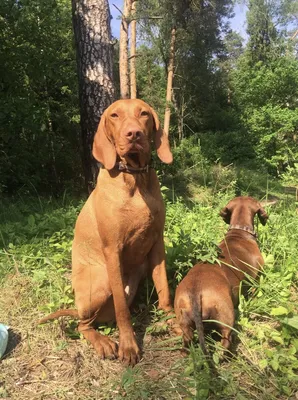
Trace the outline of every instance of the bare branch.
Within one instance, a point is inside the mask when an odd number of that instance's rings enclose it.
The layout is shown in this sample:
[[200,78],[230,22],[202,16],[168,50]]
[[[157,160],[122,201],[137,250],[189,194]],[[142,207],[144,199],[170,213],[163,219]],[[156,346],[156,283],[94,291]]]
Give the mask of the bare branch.
[[122,11],[123,10],[120,10],[114,3],[113,5],[121,14],[123,18],[124,16],[124,15]]

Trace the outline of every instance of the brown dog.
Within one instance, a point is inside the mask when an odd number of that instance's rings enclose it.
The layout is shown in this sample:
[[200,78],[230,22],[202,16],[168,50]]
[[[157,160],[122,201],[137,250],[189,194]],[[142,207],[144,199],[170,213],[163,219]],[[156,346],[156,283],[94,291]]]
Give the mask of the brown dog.
[[[140,281],[148,271],[151,271],[159,301],[159,307],[167,312],[172,308],[166,273],[163,233],[165,218],[165,211],[158,180],[155,170],[150,167],[151,151],[151,141],[154,141],[158,156],[164,163],[172,163],[172,157],[167,136],[164,134],[155,111],[147,104],[140,100],[120,100],[113,103],[103,114],[93,143],[93,155],[103,166],[98,177],[97,185],[84,206],[77,220],[72,251],[72,284],[74,291],[77,310],[61,310],[43,318],[40,322],[56,318],[62,315],[70,315],[79,317],[80,321],[78,329],[93,346],[102,358],[117,358],[130,365],[134,365],[140,360],[140,352],[132,326],[129,308],[136,293]],[[99,333],[94,329],[98,323],[116,320],[119,329],[120,337],[119,350],[111,339]]]
[[248,275],[255,278],[264,261],[257,244],[254,229],[254,217],[256,213],[264,226],[268,217],[261,204],[251,197],[236,197],[221,210],[220,214],[226,223],[231,224],[224,240],[219,245],[221,251],[219,264],[200,263],[195,265],[177,287],[174,306],[177,319],[183,334],[184,346],[188,346],[193,337],[193,328],[196,327],[200,344],[205,354],[206,353],[202,320],[213,320],[220,321],[216,325],[222,337],[221,344],[227,349],[231,344],[231,327],[235,324],[234,307],[238,306],[239,296],[239,284]]

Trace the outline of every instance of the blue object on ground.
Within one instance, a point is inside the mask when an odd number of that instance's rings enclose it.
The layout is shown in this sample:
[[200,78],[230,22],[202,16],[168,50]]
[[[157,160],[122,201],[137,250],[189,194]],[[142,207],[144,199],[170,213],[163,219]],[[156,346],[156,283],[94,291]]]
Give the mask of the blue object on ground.
[[8,339],[8,331],[9,327],[0,323],[0,360],[4,354],[7,347]]

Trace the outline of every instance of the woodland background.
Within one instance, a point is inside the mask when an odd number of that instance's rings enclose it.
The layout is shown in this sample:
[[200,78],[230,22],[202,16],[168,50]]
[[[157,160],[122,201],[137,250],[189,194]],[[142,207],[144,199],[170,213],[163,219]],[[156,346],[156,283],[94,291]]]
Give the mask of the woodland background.
[[[119,40],[110,37],[110,18],[107,0],[0,0],[0,280],[0,322],[10,326],[8,349],[0,364],[0,398],[17,399],[126,399],[135,400],[191,399],[206,400],[296,400],[298,383],[298,215],[297,211],[298,163],[297,129],[298,125],[298,0],[247,0],[247,36],[243,39],[229,27],[234,4],[231,0],[141,0],[136,3],[137,37],[136,66],[137,96],[152,104],[163,121],[167,106],[171,113],[169,135],[174,155],[173,165],[162,165],[154,158],[166,207],[165,241],[169,282],[172,297],[177,285],[197,260],[217,262],[217,244],[223,237],[227,227],[219,216],[219,211],[235,195],[250,195],[264,202],[269,218],[267,226],[255,225],[265,265],[257,281],[252,282],[248,298],[240,297],[231,356],[222,361],[218,344],[208,336],[207,341],[214,365],[211,370],[197,346],[192,347],[188,358],[181,355],[181,338],[172,335],[165,322],[166,317],[157,309],[157,298],[150,278],[144,282],[132,311],[133,325],[143,349],[143,359],[134,369],[126,368],[117,361],[101,360],[76,331],[77,321],[65,319],[37,326],[36,321],[55,309],[75,307],[71,286],[71,247],[75,222],[96,173],[90,150],[94,133],[103,109],[120,95],[120,83]],[[88,17],[95,35],[89,35],[87,42],[79,39],[86,33],[73,11],[86,12],[86,3],[91,4],[96,18]],[[83,63],[84,46],[104,35],[110,39],[99,42],[93,57],[105,63]],[[173,30],[175,37],[172,90],[167,101],[167,78],[171,63],[171,42]],[[101,332],[119,340],[117,326],[112,324],[99,326]],[[81,78],[86,71],[97,80],[95,85]],[[103,80],[104,67],[109,71]],[[87,103],[88,111],[81,106]]]
[[[297,181],[298,70],[297,49],[298,3],[294,0],[248,0],[246,41],[230,29],[229,20],[233,12],[233,2],[229,0],[159,1],[151,0],[137,3],[137,26],[138,44],[136,61],[137,85],[137,96],[150,103],[163,119],[166,102],[166,85],[172,25],[176,27],[175,63],[171,107],[170,139],[177,155],[171,174],[188,166],[189,156],[184,153],[194,152],[207,163],[242,165],[264,170],[273,176],[284,176]],[[67,0],[0,0],[0,25],[2,36],[0,47],[1,78],[0,111],[0,192],[11,194],[23,188],[45,194],[61,194],[66,189],[79,192],[83,186],[82,138],[80,131],[77,69],[72,22],[71,2]],[[119,42],[113,38],[115,97],[119,99]],[[178,151],[182,144],[184,157]]]

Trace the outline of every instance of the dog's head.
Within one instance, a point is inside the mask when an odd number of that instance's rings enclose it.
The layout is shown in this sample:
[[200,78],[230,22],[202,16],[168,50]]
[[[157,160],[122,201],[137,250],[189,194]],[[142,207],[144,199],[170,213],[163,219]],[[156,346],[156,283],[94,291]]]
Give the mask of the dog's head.
[[233,223],[232,224],[253,225],[254,216],[257,214],[262,225],[265,225],[269,217],[266,212],[263,208],[260,202],[251,197],[241,196],[233,199],[220,211],[220,215],[227,224]]
[[129,165],[135,167],[143,167],[149,163],[151,150],[151,140],[153,139],[159,158],[166,163],[171,163],[173,158],[170,148],[168,139],[161,127],[157,114],[148,104],[141,100],[135,99],[125,99],[116,101],[106,109],[102,116],[94,139],[93,148],[93,156],[109,170],[113,168],[116,162],[117,155]]

